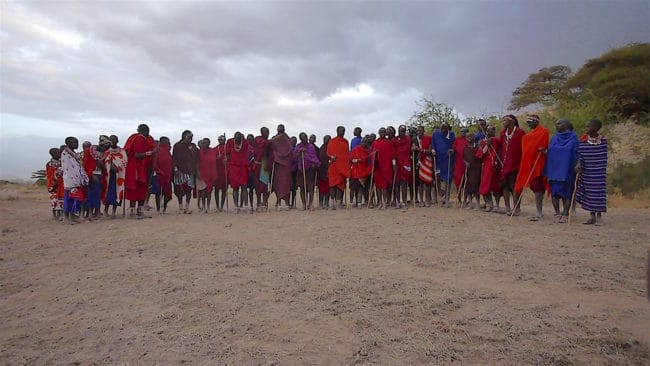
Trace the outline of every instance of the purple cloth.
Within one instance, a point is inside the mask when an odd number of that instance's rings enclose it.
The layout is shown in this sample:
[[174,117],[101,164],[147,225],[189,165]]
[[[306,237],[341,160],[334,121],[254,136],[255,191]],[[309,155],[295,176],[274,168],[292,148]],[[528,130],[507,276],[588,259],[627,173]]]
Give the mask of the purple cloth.
[[301,150],[305,149],[304,150],[304,160],[305,169],[307,170],[312,167],[320,167],[320,161],[317,155],[313,144],[306,143],[308,144],[298,143],[295,147],[293,151],[293,170],[302,171],[302,167]]

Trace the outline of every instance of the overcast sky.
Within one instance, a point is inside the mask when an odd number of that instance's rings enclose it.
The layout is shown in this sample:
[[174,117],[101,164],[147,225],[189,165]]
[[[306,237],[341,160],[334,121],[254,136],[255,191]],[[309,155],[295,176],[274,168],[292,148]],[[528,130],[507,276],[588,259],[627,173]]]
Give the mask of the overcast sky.
[[209,136],[215,142],[217,134],[240,132],[257,134],[263,124],[274,130],[277,123],[284,122],[290,135],[300,133],[333,134],[339,123],[349,128],[360,126],[367,132],[376,131],[379,126],[405,122],[417,107],[413,102],[425,95],[452,105],[465,116],[505,112],[511,93],[528,75],[542,67],[565,63],[575,70],[588,60],[614,47],[650,40],[650,1],[597,1],[391,2],[189,2],[185,1],[121,2],[1,2],[0,46],[0,178],[27,178],[30,172],[44,167],[49,147],[60,145],[69,134],[96,142],[98,134],[118,134],[123,143],[142,121],[149,124],[153,137],[168,135],[175,142],[185,128],[193,131],[196,139]]

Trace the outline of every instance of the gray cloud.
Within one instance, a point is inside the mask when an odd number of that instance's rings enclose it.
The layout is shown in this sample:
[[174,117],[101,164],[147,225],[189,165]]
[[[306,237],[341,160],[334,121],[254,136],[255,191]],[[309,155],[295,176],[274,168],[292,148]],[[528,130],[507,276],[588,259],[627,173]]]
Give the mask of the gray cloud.
[[[646,20],[650,11],[648,1],[606,2],[509,2],[69,2],[2,3],[0,38],[2,45],[0,92],[0,137],[5,141],[16,134],[63,138],[67,135],[95,136],[100,133],[116,133],[126,138],[140,121],[148,121],[155,136],[167,135],[175,139],[183,128],[192,128],[197,136],[235,131],[257,132],[261,125],[285,121],[291,134],[300,132],[331,133],[336,124],[361,125],[368,131],[387,123],[398,123],[408,118],[420,96],[429,95],[453,105],[465,115],[502,112],[513,89],[531,73],[544,66],[568,64],[575,68],[608,49],[634,41],[648,41],[650,30]],[[354,88],[366,88],[365,95],[353,95]]]

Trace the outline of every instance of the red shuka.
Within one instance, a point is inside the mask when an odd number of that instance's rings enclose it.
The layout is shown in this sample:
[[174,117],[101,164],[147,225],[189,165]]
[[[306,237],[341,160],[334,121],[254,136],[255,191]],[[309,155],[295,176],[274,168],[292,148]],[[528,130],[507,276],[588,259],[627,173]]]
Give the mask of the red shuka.
[[393,170],[392,166],[393,152],[393,145],[390,139],[384,138],[379,138],[373,142],[372,148],[375,153],[376,151],[375,163],[374,180],[377,188],[383,190],[388,189],[392,182]]
[[247,184],[248,182],[248,171],[249,167],[248,150],[248,142],[243,137],[239,150],[235,150],[235,143],[234,138],[230,138],[226,143],[226,155],[228,158],[228,173],[227,171],[228,184],[233,188],[238,188]]

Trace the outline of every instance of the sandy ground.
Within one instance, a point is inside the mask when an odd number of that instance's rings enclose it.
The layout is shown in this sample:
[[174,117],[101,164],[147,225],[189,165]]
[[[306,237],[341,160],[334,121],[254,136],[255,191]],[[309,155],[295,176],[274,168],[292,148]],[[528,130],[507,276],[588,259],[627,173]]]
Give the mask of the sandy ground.
[[470,364],[609,364],[650,365],[650,304],[645,296],[645,253],[650,247],[649,210],[614,209],[605,216],[606,225],[598,228],[578,224],[586,218],[583,212],[571,226],[552,223],[550,217],[539,223],[528,223],[526,216],[509,219],[502,215],[455,209],[431,208],[381,211],[351,210],[257,214],[175,214],[143,220],[105,220],[71,226],[51,221],[45,200],[14,199],[0,202],[0,364],[221,364],[244,365],[331,364],[446,364],[454,361]]

